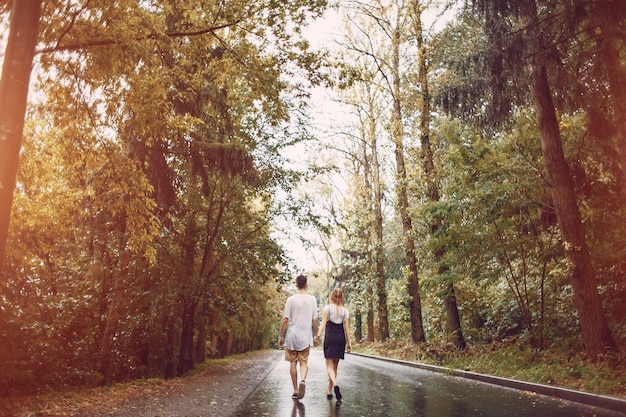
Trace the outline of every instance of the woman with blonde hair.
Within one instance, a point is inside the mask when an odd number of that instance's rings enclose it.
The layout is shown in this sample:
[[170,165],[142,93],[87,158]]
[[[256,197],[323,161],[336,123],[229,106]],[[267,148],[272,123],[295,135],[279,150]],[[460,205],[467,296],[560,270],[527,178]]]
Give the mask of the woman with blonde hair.
[[350,353],[351,349],[349,319],[349,310],[344,306],[343,291],[339,288],[334,288],[330,295],[330,302],[322,309],[322,322],[319,328],[318,338],[324,330],[325,333],[324,340],[324,353],[329,381],[327,393],[327,399],[332,400],[333,390],[337,401],[341,401],[342,397],[337,381],[337,371],[339,360],[344,359],[344,354],[346,350]]

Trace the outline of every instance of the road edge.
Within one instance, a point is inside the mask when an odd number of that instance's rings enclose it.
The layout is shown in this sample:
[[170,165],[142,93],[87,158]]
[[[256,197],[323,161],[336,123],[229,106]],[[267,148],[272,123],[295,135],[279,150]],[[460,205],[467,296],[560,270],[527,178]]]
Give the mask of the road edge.
[[620,398],[590,393],[558,387],[500,377],[427,364],[361,353],[351,352],[352,355],[365,357],[404,365],[425,370],[473,380],[514,389],[522,390],[561,399],[601,408],[626,414],[626,400]]

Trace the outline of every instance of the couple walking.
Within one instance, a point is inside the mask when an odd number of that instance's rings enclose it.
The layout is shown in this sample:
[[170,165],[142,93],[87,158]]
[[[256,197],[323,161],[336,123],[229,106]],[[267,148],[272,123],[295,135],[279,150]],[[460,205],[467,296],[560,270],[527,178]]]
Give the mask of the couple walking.
[[[285,360],[290,362],[290,373],[294,391],[292,399],[300,399],[304,397],[306,386],[305,382],[308,371],[308,360],[311,344],[317,347],[321,335],[324,330],[324,354],[329,382],[327,392],[327,399],[332,400],[334,392],[336,400],[341,402],[342,396],[337,381],[337,372],[339,360],[344,358],[345,351],[350,352],[351,348],[349,322],[349,311],[343,304],[343,291],[339,288],[335,288],[331,293],[329,303],[322,309],[322,323],[318,328],[317,302],[315,297],[306,293],[307,285],[307,276],[299,275],[296,279],[298,293],[289,297],[286,302],[283,317],[281,323],[278,342],[280,347],[286,347]],[[300,365],[301,380],[298,384],[297,364]]]

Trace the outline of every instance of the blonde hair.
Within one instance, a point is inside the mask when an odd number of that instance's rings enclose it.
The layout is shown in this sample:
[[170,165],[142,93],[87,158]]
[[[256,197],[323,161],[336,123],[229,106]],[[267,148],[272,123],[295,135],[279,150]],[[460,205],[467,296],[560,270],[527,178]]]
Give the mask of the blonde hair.
[[340,306],[343,306],[344,304],[343,292],[342,289],[337,287],[331,291],[330,298],[330,303],[333,304]]

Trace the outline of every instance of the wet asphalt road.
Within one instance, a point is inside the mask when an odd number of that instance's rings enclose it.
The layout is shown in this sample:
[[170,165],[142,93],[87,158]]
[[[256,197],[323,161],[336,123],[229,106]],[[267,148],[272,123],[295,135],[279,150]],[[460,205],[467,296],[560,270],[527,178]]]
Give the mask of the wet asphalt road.
[[305,397],[300,400],[291,400],[292,388],[289,373],[289,364],[283,360],[283,352],[277,352],[277,361],[266,377],[231,417],[267,416],[272,417],[365,417],[391,416],[406,417],[412,416],[429,417],[475,417],[482,416],[505,417],[587,417],[626,417],[626,409],[624,414],[540,395],[474,381],[350,354],[339,364],[338,381],[343,397],[342,402],[338,404],[335,399],[329,402],[326,398],[326,388],[328,383],[322,351],[318,348],[312,350],[309,362],[309,372]]

